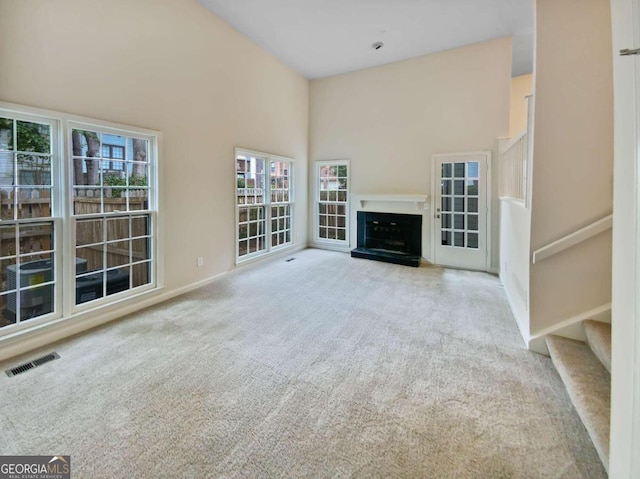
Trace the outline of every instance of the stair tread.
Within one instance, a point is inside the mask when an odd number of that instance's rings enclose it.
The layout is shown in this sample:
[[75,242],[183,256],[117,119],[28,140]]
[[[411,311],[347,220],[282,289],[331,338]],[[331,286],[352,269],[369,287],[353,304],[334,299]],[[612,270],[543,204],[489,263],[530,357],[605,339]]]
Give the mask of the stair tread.
[[611,372],[611,324],[593,320],[586,320],[584,324],[587,341],[590,347],[596,356],[602,363],[607,370],[607,371]]
[[608,471],[610,412],[610,375],[598,358],[594,354],[586,343],[556,336],[549,336],[546,341],[552,361],[564,383],[574,406],[586,428],[604,466]]

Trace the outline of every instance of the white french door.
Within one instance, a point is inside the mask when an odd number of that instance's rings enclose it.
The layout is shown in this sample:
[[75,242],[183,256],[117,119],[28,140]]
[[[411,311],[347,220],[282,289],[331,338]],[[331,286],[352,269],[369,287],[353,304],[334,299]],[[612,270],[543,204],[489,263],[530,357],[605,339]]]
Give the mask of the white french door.
[[441,154],[433,155],[433,172],[434,184],[432,188],[434,200],[433,211],[434,215],[433,242],[433,256],[435,264],[460,268],[486,271],[489,267],[488,260],[488,212],[490,152],[473,152],[475,153]]
[[640,49],[640,0],[613,0],[611,4],[613,49],[614,103],[614,180],[612,290],[612,361],[611,422],[609,468],[610,478],[640,478],[640,364],[640,260],[640,141],[640,53],[635,49]]

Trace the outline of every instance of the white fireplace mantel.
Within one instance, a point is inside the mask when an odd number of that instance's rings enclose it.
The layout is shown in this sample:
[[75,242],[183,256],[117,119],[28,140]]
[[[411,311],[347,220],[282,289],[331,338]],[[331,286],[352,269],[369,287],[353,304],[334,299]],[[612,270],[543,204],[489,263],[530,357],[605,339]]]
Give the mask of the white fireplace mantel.
[[428,209],[428,200],[429,196],[426,194],[397,194],[399,195],[391,194],[364,194],[362,195],[353,195],[355,200],[359,202],[361,208],[363,208],[367,202],[382,202],[405,203],[413,203],[417,211],[421,205],[423,209]]

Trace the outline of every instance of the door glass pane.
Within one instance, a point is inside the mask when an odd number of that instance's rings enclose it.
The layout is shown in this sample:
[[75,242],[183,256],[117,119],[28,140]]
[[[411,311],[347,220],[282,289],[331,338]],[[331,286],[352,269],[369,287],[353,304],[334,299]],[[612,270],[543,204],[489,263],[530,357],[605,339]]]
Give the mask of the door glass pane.
[[462,232],[455,232],[454,235],[454,246],[461,247],[465,246],[464,245],[464,233]]
[[478,247],[478,234],[476,233],[468,233],[468,238],[467,247],[477,249]]
[[[347,236],[345,227],[346,223],[346,204],[348,200],[348,166],[337,164],[320,164],[318,170],[318,181],[317,185],[319,196],[317,223],[319,227],[318,232],[318,238],[332,240],[345,241]],[[280,231],[286,228],[278,238],[284,241],[290,241],[290,224],[286,222],[277,224]],[[286,219],[290,220],[290,214],[287,214]]]
[[451,246],[452,244],[451,231],[442,231],[441,240],[441,244],[444,246]]
[[467,190],[466,192],[468,196],[477,196],[478,194],[478,185],[479,181],[477,180],[467,180]]
[[441,244],[445,246],[464,247],[477,249],[479,245],[479,228],[480,224],[479,207],[480,162],[475,161],[468,162],[442,163],[441,194]]

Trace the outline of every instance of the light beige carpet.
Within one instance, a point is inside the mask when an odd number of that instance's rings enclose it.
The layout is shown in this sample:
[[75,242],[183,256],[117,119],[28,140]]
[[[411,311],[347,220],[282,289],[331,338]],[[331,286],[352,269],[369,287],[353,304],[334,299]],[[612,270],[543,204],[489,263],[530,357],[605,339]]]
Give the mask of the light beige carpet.
[[411,268],[351,258],[345,254],[306,249],[290,262],[279,260],[229,275],[207,287],[90,332],[1,365],[2,370],[55,349],[62,358],[13,378],[0,377],[0,454],[70,454],[75,478],[217,477],[498,478],[598,478],[607,476],[549,358],[526,351],[496,276],[430,267]]

